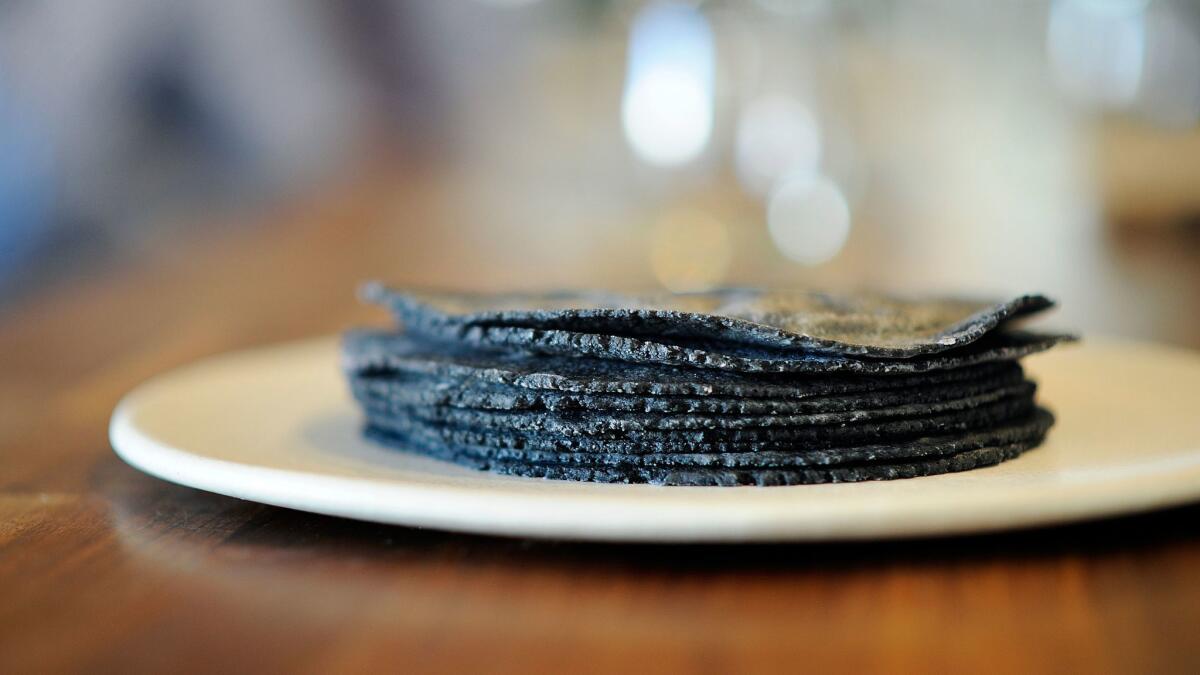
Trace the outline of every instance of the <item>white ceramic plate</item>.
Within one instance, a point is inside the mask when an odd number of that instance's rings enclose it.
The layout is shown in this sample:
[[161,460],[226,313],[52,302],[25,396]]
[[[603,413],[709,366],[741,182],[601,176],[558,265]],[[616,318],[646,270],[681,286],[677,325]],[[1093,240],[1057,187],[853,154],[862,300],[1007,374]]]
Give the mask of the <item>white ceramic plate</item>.
[[1028,359],[1028,368],[1041,383],[1040,400],[1059,416],[1044,445],[1010,462],[962,473],[894,481],[809,486],[716,488],[594,484],[491,475],[373,445],[359,436],[359,418],[339,373],[335,340],[326,339],[216,357],[155,378],[128,395],[116,409],[109,429],[114,448],[130,465],[169,481],[235,497],[308,511],[395,524],[492,534],[601,540],[688,542],[865,539],[980,532],[1064,522],[1143,511],[1200,499],[1200,355],[1146,344],[1087,341]]

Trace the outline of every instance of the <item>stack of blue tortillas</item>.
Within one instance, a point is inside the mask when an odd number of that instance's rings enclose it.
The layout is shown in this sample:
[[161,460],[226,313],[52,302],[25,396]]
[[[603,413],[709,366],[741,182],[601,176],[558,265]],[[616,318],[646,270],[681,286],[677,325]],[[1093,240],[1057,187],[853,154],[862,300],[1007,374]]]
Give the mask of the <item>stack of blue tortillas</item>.
[[363,295],[389,308],[399,325],[393,330],[355,330],[344,336],[343,365],[372,439],[407,451],[503,474],[572,480],[677,485],[784,485],[915,477],[970,469],[1008,460],[1041,443],[1054,418],[1034,402],[1035,384],[1026,379],[1018,359],[1072,338],[1014,329],[1013,322],[1053,305],[1037,294],[999,303],[956,300],[902,300],[870,295],[839,295],[794,291],[725,290],[691,294],[616,295],[612,294],[486,295],[394,291],[373,283]]

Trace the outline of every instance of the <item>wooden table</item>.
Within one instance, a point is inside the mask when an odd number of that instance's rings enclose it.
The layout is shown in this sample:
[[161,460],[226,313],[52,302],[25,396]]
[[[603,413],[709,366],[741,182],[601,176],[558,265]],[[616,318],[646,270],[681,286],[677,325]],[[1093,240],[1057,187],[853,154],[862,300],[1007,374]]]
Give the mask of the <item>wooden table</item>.
[[348,300],[357,279],[400,266],[415,278],[440,263],[399,252],[362,195],[354,192],[266,216],[251,230],[223,224],[120,268],[98,264],[5,310],[0,328],[0,672],[588,672],[651,669],[656,672],[931,672],[1200,672],[1200,507],[1079,526],[987,537],[879,544],[730,547],[604,546],[482,538],[361,523],[268,507],[167,484],[134,471],[114,457],[105,435],[109,413],[121,394],[146,377],[198,357],[239,347],[334,331],[370,314]]

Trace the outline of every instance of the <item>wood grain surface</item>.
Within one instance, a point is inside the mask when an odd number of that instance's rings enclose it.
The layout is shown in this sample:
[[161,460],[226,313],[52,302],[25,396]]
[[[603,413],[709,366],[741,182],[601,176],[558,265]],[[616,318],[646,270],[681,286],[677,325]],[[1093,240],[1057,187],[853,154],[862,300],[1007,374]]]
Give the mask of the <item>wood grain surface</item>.
[[1200,507],[1125,519],[1000,536],[875,544],[730,547],[675,547],[587,545],[485,538],[368,524],[268,507],[167,484],[127,468],[111,453],[105,433],[109,415],[122,392],[159,371],[224,350],[331,332],[374,315],[349,300],[358,279],[378,274],[402,283],[447,263],[424,253],[449,241],[401,242],[390,228],[378,227],[378,200],[353,190],[259,218],[252,228],[226,222],[120,267],[94,264],[4,310],[0,327],[0,673],[57,672],[699,672],[1200,672]]

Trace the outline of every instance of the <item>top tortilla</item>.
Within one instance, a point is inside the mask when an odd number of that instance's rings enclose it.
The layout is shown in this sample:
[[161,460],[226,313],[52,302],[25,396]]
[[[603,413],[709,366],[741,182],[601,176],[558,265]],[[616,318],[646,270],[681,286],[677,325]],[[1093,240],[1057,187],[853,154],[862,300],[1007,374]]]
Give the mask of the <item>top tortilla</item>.
[[491,327],[566,331],[628,337],[650,336],[846,356],[889,358],[908,358],[936,353],[973,343],[1005,322],[1046,310],[1055,304],[1043,295],[1025,295],[1003,302],[957,299],[903,299],[874,294],[841,295],[806,291],[770,291],[747,289],[728,289],[699,293],[652,293],[632,295],[592,292],[493,295],[393,290],[375,282],[364,287],[363,298],[388,307],[409,332],[450,340]]

